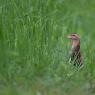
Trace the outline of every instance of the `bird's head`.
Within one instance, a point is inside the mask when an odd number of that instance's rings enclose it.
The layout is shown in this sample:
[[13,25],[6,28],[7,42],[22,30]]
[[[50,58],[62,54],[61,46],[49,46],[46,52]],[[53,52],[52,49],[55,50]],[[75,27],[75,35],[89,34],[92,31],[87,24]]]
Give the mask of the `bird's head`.
[[79,46],[80,46],[80,37],[76,34],[72,34],[67,37],[67,38],[71,39],[73,43],[72,46],[72,48]]
[[68,38],[74,40],[72,41],[76,40],[80,40],[80,37],[76,34],[72,34],[67,37]]

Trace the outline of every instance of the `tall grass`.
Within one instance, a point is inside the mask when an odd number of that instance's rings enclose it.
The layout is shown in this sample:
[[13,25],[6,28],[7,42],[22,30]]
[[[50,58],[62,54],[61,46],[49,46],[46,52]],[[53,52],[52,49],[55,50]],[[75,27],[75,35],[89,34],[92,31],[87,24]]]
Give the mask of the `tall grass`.
[[[94,41],[95,29],[95,12],[94,14],[95,8],[95,0],[81,0],[83,1],[77,0],[0,0],[0,84],[1,88],[0,91],[1,95],[57,95],[74,95],[76,93],[83,92],[82,95],[87,95],[87,93],[85,94],[84,88],[90,88],[90,86],[94,85],[95,72],[94,68],[95,54],[94,55],[95,47]],[[68,54],[70,47],[70,42],[66,37],[67,35],[72,33],[76,33],[80,35],[81,37],[81,47],[84,58],[84,68],[81,70],[79,70],[68,63],[67,58],[68,60]]]

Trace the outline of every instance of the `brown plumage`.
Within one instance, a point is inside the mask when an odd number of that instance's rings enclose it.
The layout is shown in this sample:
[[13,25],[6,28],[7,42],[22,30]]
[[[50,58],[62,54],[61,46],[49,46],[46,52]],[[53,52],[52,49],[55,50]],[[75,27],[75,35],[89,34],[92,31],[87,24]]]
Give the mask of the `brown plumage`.
[[80,48],[80,37],[76,34],[72,34],[67,37],[72,40],[72,47],[70,53],[70,60],[69,58],[70,63],[73,63],[75,67],[76,66],[81,66],[83,64],[82,60],[83,62],[81,53]]

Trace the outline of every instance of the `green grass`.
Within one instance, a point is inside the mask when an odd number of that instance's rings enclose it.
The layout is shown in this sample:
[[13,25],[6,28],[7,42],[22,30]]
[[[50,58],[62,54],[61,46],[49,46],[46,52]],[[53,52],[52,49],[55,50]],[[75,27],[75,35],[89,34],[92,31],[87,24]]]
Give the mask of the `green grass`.
[[[0,0],[0,95],[77,95],[93,95],[95,94],[92,90],[90,86],[95,84],[95,43],[94,45],[95,37],[95,0]],[[68,58],[68,53],[70,48],[71,42],[66,38],[68,34],[72,34],[70,33],[76,33],[80,35],[81,37],[81,49],[83,54],[84,60],[84,68],[81,70],[78,69],[69,64],[67,60]]]

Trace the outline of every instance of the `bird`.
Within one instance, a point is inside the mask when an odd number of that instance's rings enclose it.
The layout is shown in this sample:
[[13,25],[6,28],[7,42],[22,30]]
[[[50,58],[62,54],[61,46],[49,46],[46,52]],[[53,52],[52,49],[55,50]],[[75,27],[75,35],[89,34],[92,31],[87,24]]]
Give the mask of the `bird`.
[[72,45],[69,56],[69,62],[72,63],[73,63],[73,65],[78,67],[83,65],[83,61],[81,52],[80,47],[80,36],[77,34],[70,34],[72,35],[68,35],[67,38],[72,40]]

